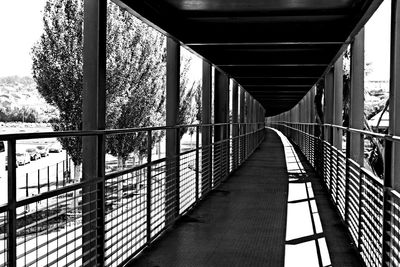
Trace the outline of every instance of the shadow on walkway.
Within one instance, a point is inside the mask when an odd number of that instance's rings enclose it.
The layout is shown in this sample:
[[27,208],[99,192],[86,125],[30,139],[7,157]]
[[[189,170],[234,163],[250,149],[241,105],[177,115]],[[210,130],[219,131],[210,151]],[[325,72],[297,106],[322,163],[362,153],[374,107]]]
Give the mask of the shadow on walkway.
[[330,205],[326,193],[321,184],[302,157],[297,156],[293,147],[272,130],[268,129],[265,141],[245,163],[223,184],[216,190],[190,214],[186,216],[168,233],[128,266],[172,267],[189,266],[296,266],[361,266],[359,261],[346,236],[338,218]]

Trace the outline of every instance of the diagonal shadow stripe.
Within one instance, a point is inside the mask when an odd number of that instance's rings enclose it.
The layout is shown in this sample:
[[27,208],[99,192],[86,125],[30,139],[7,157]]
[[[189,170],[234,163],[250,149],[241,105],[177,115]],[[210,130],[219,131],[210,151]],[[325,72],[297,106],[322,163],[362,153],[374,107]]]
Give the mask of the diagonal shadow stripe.
[[315,199],[313,198],[307,198],[305,199],[296,200],[288,201],[288,204],[294,204],[304,202],[310,201]]
[[296,245],[301,243],[308,242],[313,240],[317,240],[317,239],[325,237],[323,233],[317,233],[319,234],[315,234],[307,236],[294,239],[286,241],[285,244],[292,245]]

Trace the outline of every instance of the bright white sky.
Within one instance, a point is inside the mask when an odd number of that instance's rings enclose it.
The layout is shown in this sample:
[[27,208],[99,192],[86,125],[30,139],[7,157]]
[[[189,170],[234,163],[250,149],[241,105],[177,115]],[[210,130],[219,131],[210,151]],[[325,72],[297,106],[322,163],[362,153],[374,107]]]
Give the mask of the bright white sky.
[[[41,12],[44,6],[45,0],[0,0],[0,34],[1,38],[0,47],[0,77],[12,75],[31,76],[31,59],[30,52],[33,45],[39,38],[42,28],[42,23]],[[366,25],[366,44],[365,51],[366,55],[365,62],[371,62],[373,67],[373,72],[368,78],[372,80],[388,80],[389,76],[390,14],[390,1],[386,0]],[[193,60],[193,73],[201,72],[201,60]]]
[[43,25],[41,12],[44,6],[45,0],[0,0],[0,34],[1,38],[0,45],[0,77],[14,75],[27,76],[31,76],[31,68],[32,62],[30,52],[33,45],[38,40],[41,33]]
[[390,22],[391,18],[390,11],[391,0],[385,0],[379,8],[367,23],[365,27],[365,63],[371,63],[372,67],[372,71],[370,75],[365,80],[389,80],[390,62]]

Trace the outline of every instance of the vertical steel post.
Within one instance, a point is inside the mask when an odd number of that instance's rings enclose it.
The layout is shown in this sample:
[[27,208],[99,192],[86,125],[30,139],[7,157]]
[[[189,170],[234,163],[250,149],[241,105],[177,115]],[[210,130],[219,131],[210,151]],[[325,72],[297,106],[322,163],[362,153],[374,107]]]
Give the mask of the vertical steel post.
[[[389,134],[393,135],[400,136],[400,4],[398,0],[392,0],[392,10],[391,33],[391,37],[390,82],[389,121],[390,119],[389,128]],[[395,190],[400,191],[400,164],[393,164],[394,162],[398,163],[400,159],[400,144],[397,142],[393,142],[392,163],[392,169],[391,174],[393,183],[392,185]]]
[[[313,123],[315,122],[315,106],[314,102],[316,86],[314,85],[311,90],[311,101],[310,105],[311,109],[310,116],[310,122]],[[314,134],[313,131],[312,134]]]
[[[333,124],[334,107],[333,102],[334,104],[334,72],[332,68],[326,75],[325,78],[325,95],[324,99],[325,103],[324,117],[324,122],[328,124]],[[325,140],[332,144],[333,138],[330,133],[331,132],[327,131],[325,136]]]
[[198,126],[196,126],[196,153],[195,172],[195,195],[196,193],[195,198],[196,203],[198,202],[199,198],[199,175],[200,171],[199,169],[200,165],[199,146],[200,137],[199,135],[200,127]]
[[[349,123],[349,127],[357,129],[363,129],[364,113],[364,27],[356,36],[353,43],[351,47],[351,70],[350,68],[351,75],[351,79]],[[360,135],[356,133],[351,133],[350,144],[351,142],[350,153],[351,157],[359,164],[363,167],[363,141],[360,136]]]
[[240,124],[240,136],[241,134],[240,141],[240,164],[243,162],[244,158],[245,141],[245,137],[243,136],[245,132],[245,124],[244,126],[245,120],[245,92],[243,88],[241,86],[240,89],[240,96],[239,94],[240,100],[240,116],[239,120]]
[[16,189],[17,185],[16,182],[17,178],[16,173],[16,140],[9,140],[7,146],[7,165],[8,179],[7,183],[8,191],[8,217],[7,215],[8,222],[8,226],[7,245],[8,251],[7,258],[8,266],[16,266],[17,248],[17,227],[16,204]]
[[[166,182],[167,186],[166,191],[166,198],[165,205],[166,209],[165,214],[166,225],[170,225],[179,215],[179,194],[180,190],[179,181],[179,157],[180,149],[179,130],[176,128],[171,128],[166,130],[166,164],[167,168],[166,175]],[[167,56],[166,79],[166,127],[176,127],[178,120],[178,113],[180,101],[179,85],[180,83],[180,47],[178,43],[170,37],[167,38]]]
[[[390,78],[389,111],[389,134],[392,135],[400,136],[400,0],[392,0],[391,13],[391,39],[390,62]],[[400,190],[400,167],[398,163],[400,159],[400,143],[386,140],[385,145],[385,168],[384,183],[385,187],[390,187],[398,191]],[[384,192],[383,233],[383,256],[382,265],[386,267],[391,255],[389,253],[392,248],[390,246],[390,237],[387,233],[391,233],[390,226],[393,222],[391,215],[394,212],[389,202],[390,198],[386,189]]]
[[[341,55],[335,64],[334,71],[334,103],[333,108],[334,112],[333,117],[333,124],[342,126],[343,97],[343,55]],[[333,140],[333,144],[340,152],[342,149],[342,130],[335,129],[333,135],[334,133]]]
[[[217,70],[215,72],[215,81],[214,104],[214,116],[215,124],[223,124],[228,122],[229,118],[229,80],[226,75]],[[219,166],[222,175],[221,179],[224,179],[226,174],[226,163],[224,166],[223,162],[228,158],[225,157],[229,156],[229,148],[227,156],[224,150],[225,144],[228,137],[228,133],[226,125],[222,125],[220,126],[216,126],[214,138],[215,142],[225,141],[219,144],[220,149],[221,153],[221,161]],[[228,165],[228,171],[229,169],[229,163]]]
[[152,167],[151,163],[152,159],[152,131],[148,129],[147,134],[147,161],[148,167],[147,165],[146,184],[146,215],[146,226],[147,244],[151,244],[151,209],[152,189],[151,190],[152,183],[151,179],[152,177]]
[[233,148],[232,147],[233,159],[233,163],[232,170],[236,169],[238,165],[238,144],[239,128],[237,122],[238,124],[238,85],[236,81],[233,81],[232,92],[232,140],[233,140],[232,144]]
[[202,71],[202,115],[201,113],[202,124],[208,125],[201,128],[202,134],[202,162],[201,195],[204,196],[204,194],[210,191],[212,182],[211,180],[212,174],[212,156],[211,137],[211,133],[212,127],[210,126],[211,122],[211,106],[212,108],[211,99],[212,78],[211,65],[207,62],[203,60]]
[[[105,130],[106,97],[105,85],[106,79],[106,35],[107,13],[107,2],[100,0],[88,0],[84,2],[84,20],[83,75],[82,112],[83,130]],[[104,138],[93,136],[82,137],[83,164],[82,169],[82,181],[96,180],[100,179],[98,183],[92,183],[83,188],[82,193],[83,233],[83,258],[82,262],[88,266],[96,265],[100,266],[104,265],[104,238],[105,234],[104,229],[104,187],[105,165],[105,147]]]

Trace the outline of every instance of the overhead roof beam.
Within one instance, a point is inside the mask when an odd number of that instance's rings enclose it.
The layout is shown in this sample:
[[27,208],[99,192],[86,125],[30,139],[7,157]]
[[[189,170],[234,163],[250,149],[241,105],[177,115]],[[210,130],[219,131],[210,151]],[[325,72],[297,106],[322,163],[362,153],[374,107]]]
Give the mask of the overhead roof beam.
[[300,64],[302,63],[296,64],[281,64],[275,63],[277,64],[225,64],[227,65],[221,64],[217,64],[218,66],[223,67],[237,67],[235,66],[242,67],[259,67],[257,66],[264,67],[276,67],[274,66],[281,67],[315,67],[315,66],[319,67],[323,67],[329,65],[327,64],[319,64],[321,63],[315,64],[306,64],[308,63]]
[[278,45],[281,46],[302,45],[308,46],[333,45],[339,45],[344,44],[347,42],[339,41],[315,42],[305,42],[299,41],[297,42],[208,42],[200,43],[202,42],[196,43],[186,43],[186,45],[191,46],[234,46],[238,45],[253,46],[274,46]]

